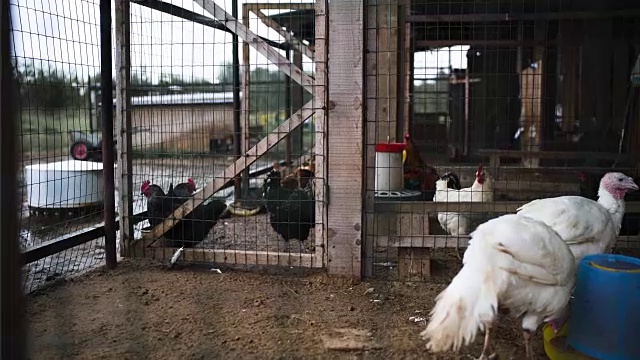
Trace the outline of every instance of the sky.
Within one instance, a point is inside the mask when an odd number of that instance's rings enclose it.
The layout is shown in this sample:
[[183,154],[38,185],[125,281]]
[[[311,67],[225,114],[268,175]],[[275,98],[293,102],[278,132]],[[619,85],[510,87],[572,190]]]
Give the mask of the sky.
[[[10,0],[13,30],[14,54],[20,59],[35,59],[69,72],[75,72],[79,78],[85,79],[99,71],[100,55],[99,0]],[[153,80],[157,81],[162,73],[171,73],[179,75],[186,79],[196,78],[216,82],[216,76],[221,70],[222,64],[231,62],[232,56],[231,35],[223,31],[213,29],[131,3],[132,72],[143,72]],[[416,78],[435,75],[440,67],[466,68],[466,52],[459,46],[450,51],[426,52],[415,54],[415,70]],[[253,13],[250,22],[250,31],[279,42],[285,41],[277,32],[264,25]],[[164,0],[173,4],[206,16],[211,16],[192,0]],[[277,69],[252,48],[250,60],[252,68],[259,66]],[[300,0],[251,0],[262,3],[291,3],[310,2]],[[232,0],[215,0],[216,3],[230,13]],[[303,57],[304,71],[313,71],[311,60]],[[112,24],[115,23],[115,15],[112,10]],[[278,12],[264,10],[267,15]]]

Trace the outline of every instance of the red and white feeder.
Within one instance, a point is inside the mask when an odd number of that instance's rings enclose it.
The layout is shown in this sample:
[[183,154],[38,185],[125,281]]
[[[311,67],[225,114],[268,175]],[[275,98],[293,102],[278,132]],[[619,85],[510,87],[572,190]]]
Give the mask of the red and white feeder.
[[403,151],[405,148],[405,143],[380,143],[376,145],[376,161],[375,192],[402,192],[404,188],[403,161]]

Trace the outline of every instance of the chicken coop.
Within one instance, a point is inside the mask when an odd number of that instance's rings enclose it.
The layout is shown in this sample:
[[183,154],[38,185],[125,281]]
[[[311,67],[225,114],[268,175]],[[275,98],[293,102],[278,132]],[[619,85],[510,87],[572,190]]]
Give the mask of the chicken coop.
[[[578,195],[597,200],[600,177],[613,170],[637,178],[638,124],[639,9],[634,2],[572,1],[567,2],[499,1],[465,2],[443,1],[366,1],[365,95],[367,99],[365,137],[365,224],[363,270],[366,275],[384,274],[405,279],[424,279],[430,277],[433,266],[460,255],[474,227],[490,218],[515,211],[524,204],[535,199],[567,195]],[[390,195],[378,187],[379,144],[385,142],[405,143],[404,183]],[[626,211],[614,251],[633,252],[638,246],[638,196],[630,192],[626,198]],[[473,189],[479,182],[479,164],[489,180],[481,191],[490,192],[488,196],[439,196],[435,179],[446,178],[444,193],[451,189]],[[409,193],[409,182],[412,178],[424,183],[418,193]],[[389,273],[389,266],[395,266],[397,270]]]
[[[113,109],[100,109],[103,129],[113,128],[117,159],[103,158],[107,178],[113,167],[114,181],[104,181],[105,204],[83,230],[54,237],[23,252],[23,262],[30,264],[101,238],[100,246],[112,251],[115,236],[121,256],[154,259],[169,263],[213,263],[326,269],[330,273],[358,278],[377,276],[406,280],[430,278],[444,259],[458,261],[476,225],[500,214],[514,213],[521,205],[540,198],[574,194],[597,200],[600,177],[612,170],[636,178],[640,140],[640,5],[630,1],[476,1],[472,2],[400,0],[281,2],[215,0],[151,1],[115,1],[113,16],[113,59],[89,67],[94,85],[99,76],[105,104],[113,86]],[[626,210],[614,251],[633,252],[640,248],[637,193],[626,195]],[[29,90],[37,82],[21,72],[22,88]],[[457,195],[475,187],[484,187],[482,196]],[[25,164],[44,158],[34,150]],[[83,79],[71,79],[65,88],[76,88]],[[30,139],[48,135],[35,132]],[[57,160],[64,154],[46,155]],[[101,24],[92,23],[95,34]],[[97,44],[92,54],[99,59]]]

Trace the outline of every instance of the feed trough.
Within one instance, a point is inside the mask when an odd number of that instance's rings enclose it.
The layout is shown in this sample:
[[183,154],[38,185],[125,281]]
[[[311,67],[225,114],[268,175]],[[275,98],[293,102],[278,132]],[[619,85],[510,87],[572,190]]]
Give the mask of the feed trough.
[[76,210],[91,209],[102,206],[104,194],[103,181],[103,163],[71,160],[29,165],[25,167],[25,177],[27,188],[28,206],[33,214],[66,213]]

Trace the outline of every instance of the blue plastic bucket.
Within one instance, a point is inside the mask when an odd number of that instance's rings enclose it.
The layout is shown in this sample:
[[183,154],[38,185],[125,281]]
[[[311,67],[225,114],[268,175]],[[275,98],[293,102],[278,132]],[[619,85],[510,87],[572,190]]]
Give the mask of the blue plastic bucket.
[[567,339],[568,343],[576,350],[586,355],[603,360],[640,360],[640,341],[638,337],[640,333],[640,259],[620,255],[598,254],[584,257],[579,264],[578,269],[574,298],[571,303],[571,325]]

